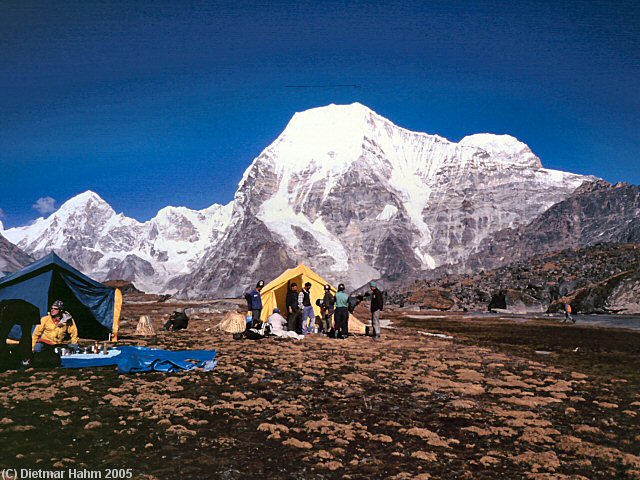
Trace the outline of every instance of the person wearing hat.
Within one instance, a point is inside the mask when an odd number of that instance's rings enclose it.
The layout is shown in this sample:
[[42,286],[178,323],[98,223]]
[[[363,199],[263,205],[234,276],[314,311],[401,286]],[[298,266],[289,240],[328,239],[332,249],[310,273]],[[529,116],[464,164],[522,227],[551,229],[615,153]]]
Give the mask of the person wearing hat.
[[175,331],[188,328],[189,319],[185,312],[183,308],[178,308],[170,315],[169,320],[165,324],[163,328],[168,331]]
[[335,297],[335,328],[338,333],[338,338],[344,338],[348,337],[349,300],[349,296],[345,291],[345,285],[341,283],[338,286],[338,290]]
[[280,309],[276,307],[273,311],[272,315],[269,316],[267,321],[271,328],[271,333],[275,335],[279,335],[282,331],[283,332],[287,331],[287,320],[280,314]]
[[280,338],[291,338],[299,340],[304,339],[304,335],[299,334],[294,331],[287,331],[287,321],[281,314],[279,308],[274,308],[272,315],[269,316],[267,321],[270,327],[269,334]]
[[324,287],[325,294],[324,295],[322,305],[322,325],[324,333],[328,334],[331,329],[334,328],[333,322],[333,318],[335,306],[335,298],[332,293],[330,285],[326,284]]
[[315,316],[311,298],[310,290],[312,285],[310,282],[306,282],[298,297],[298,305],[302,312],[302,316],[301,320],[302,324],[302,334],[305,335],[311,331],[315,323]]
[[371,281],[369,285],[371,290],[371,315],[372,331],[373,329],[372,335],[375,340],[379,340],[381,335],[380,318],[380,313],[383,308],[383,297],[382,292],[378,289],[375,281]]
[[49,346],[53,347],[57,345],[66,343],[77,344],[79,339],[77,327],[72,317],[68,312],[64,311],[64,303],[60,300],[55,300],[52,305],[49,314],[41,318],[40,324],[36,326],[32,335],[32,348],[35,353],[39,353]]
[[248,310],[252,315],[252,327],[254,327],[260,322],[260,318],[263,306],[262,302],[261,291],[264,286],[264,280],[259,280],[256,285],[256,287],[247,294],[246,297],[248,304]]

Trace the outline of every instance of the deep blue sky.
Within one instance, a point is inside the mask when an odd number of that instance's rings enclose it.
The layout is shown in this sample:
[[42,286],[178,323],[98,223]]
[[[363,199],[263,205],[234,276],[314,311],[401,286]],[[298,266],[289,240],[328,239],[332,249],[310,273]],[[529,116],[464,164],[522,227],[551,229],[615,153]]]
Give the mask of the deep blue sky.
[[[584,1],[280,1],[247,2],[41,1],[4,1],[0,3],[0,203],[6,226],[23,225],[39,215],[31,206],[41,197],[50,196],[61,202],[87,189],[94,189],[118,211],[145,221],[165,205],[184,205],[195,209],[230,201],[245,168],[282,130],[294,112],[321,105],[359,101],[405,128],[439,134],[453,140],[478,132],[509,133],[528,143],[546,167],[600,176],[610,181],[640,182],[640,2]],[[287,85],[325,85],[354,83],[357,87],[298,89]]]

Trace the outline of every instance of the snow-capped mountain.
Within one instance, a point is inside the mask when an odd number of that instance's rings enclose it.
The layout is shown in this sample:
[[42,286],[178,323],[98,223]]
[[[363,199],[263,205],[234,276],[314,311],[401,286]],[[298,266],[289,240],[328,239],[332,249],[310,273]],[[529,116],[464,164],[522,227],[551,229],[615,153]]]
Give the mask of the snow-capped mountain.
[[282,269],[304,261],[331,280],[358,286],[372,278],[392,278],[464,259],[488,236],[504,227],[526,224],[553,204],[564,199],[585,181],[592,178],[543,168],[540,161],[525,144],[508,135],[479,134],[466,137],[456,144],[436,135],[414,132],[401,128],[357,102],[351,105],[331,105],[295,114],[281,135],[255,159],[242,178],[234,202],[231,226],[218,244],[211,245],[195,264],[196,268],[190,277],[182,279],[184,296],[201,296],[213,292],[234,294],[260,277],[269,280]]
[[86,192],[70,200],[48,218],[38,219],[33,225],[6,230],[3,234],[25,251],[39,257],[52,249],[75,266],[102,279],[130,279],[144,290],[175,292],[191,297],[237,294],[260,278],[271,280],[283,269],[304,261],[329,279],[356,287],[372,278],[401,276],[466,259],[492,232],[528,223],[554,204],[568,197],[576,188],[592,178],[543,168],[539,158],[523,143],[508,135],[481,134],[468,136],[456,143],[439,136],[405,130],[358,103],[350,105],[331,105],[295,114],[281,135],[255,159],[245,172],[232,202],[198,211],[167,206],[152,220],[142,223],[117,213],[94,192]]
[[39,218],[32,225],[7,230],[2,233],[22,249],[40,258],[53,250],[80,270],[91,274],[100,280],[113,279],[131,280],[147,291],[162,291],[169,280],[178,275],[189,273],[192,263],[208,244],[216,242],[229,223],[230,206],[214,205],[206,209],[197,211],[182,207],[165,207],[154,218],[143,223],[115,212],[112,207],[93,191],[87,191],[67,201],[54,213],[46,218]]

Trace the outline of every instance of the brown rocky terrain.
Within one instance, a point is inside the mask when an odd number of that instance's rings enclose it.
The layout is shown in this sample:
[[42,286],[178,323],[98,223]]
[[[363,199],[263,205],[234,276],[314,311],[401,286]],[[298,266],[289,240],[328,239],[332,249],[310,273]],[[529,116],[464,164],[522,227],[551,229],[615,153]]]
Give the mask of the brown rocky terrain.
[[[623,313],[636,314],[640,312],[637,295],[640,290],[640,244],[601,244],[579,249],[566,249],[558,253],[542,255],[514,262],[493,270],[470,274],[448,275],[435,280],[422,280],[390,291],[390,298],[394,303],[420,306],[425,309],[448,310],[487,310],[489,306],[516,311],[560,312],[565,302],[571,303],[575,312],[590,313]],[[507,305],[499,305],[498,300],[503,300]]]
[[[215,328],[225,308],[233,308],[233,302],[186,304],[125,302],[122,342],[170,348],[217,348],[220,366],[208,373],[120,375],[112,368],[11,371],[0,374],[0,434],[3,439],[2,466],[16,468],[132,468],[135,478],[376,478],[417,479],[440,478],[579,479],[640,478],[640,437],[637,430],[639,412],[640,333],[558,325],[555,320],[480,320],[454,313],[436,316],[397,310],[384,313],[396,328],[385,330],[381,343],[362,336],[337,341],[313,335],[300,342],[276,339],[235,341]],[[150,315],[157,327],[176,306],[187,306],[192,318],[188,331],[143,338],[132,336],[138,315]],[[427,336],[418,332],[439,332],[454,336],[450,339]]]

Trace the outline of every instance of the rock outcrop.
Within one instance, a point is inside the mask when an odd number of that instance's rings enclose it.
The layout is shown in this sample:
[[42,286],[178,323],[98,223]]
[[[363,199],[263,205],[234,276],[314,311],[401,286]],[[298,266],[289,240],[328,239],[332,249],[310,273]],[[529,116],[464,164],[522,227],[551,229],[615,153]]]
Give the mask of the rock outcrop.
[[570,303],[577,313],[618,313],[635,314],[640,313],[637,294],[640,290],[640,243],[634,244],[602,244],[577,250],[569,249],[553,254],[542,255],[519,261],[492,270],[475,273],[447,275],[438,279],[417,281],[403,288],[393,288],[388,293],[391,301],[399,304],[428,305],[422,298],[430,298],[434,291],[453,302],[449,308],[445,303],[431,302],[430,308],[444,310],[457,310],[466,309],[481,310],[505,308],[515,312],[557,312],[562,310],[565,303]]

